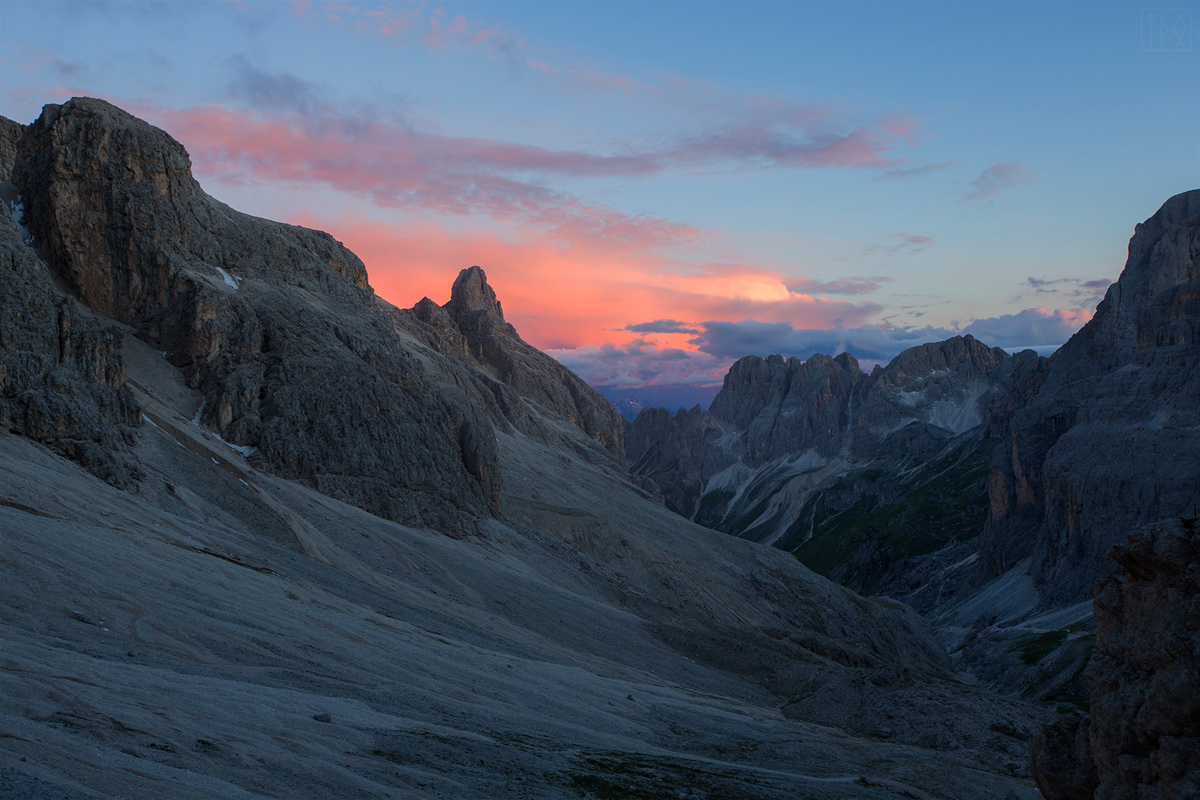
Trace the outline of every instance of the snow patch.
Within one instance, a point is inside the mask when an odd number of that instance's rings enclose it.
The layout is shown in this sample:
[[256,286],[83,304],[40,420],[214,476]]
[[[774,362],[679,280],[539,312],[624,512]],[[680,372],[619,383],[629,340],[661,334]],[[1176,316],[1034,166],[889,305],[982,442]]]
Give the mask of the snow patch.
[[203,399],[192,420],[192,424],[198,427],[201,425],[201,418],[207,403],[207,398]]
[[23,201],[19,195],[16,200],[10,202],[10,211],[14,222],[21,231],[23,243],[28,246],[32,246],[34,238],[24,223],[25,215],[25,210]]
[[236,277],[221,267],[215,267],[216,269],[221,275],[225,284],[236,290],[239,288],[239,284],[242,279]]
[[245,458],[248,458],[253,455],[258,451],[258,447],[250,446],[236,445],[231,443],[214,433],[213,436],[224,444],[240,454]]

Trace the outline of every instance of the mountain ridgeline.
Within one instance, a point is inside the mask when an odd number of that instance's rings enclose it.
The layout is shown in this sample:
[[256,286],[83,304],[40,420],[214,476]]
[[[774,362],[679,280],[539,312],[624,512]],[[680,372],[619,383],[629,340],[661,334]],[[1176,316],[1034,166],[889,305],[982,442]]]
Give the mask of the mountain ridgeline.
[[709,411],[644,410],[628,429],[627,450],[631,470],[658,485],[669,508],[703,525],[794,552],[807,566],[864,592],[893,594],[927,611],[1013,569],[1028,572],[1044,606],[1065,605],[1089,598],[1094,580],[1113,569],[1103,554],[1135,526],[1193,514],[1200,476],[1200,190],[1175,196],[1134,232],[1125,269],[1087,324],[1048,360],[1028,351],[1011,356],[967,336],[911,348],[865,375],[850,354],[796,359],[745,357],[733,365]]
[[520,340],[480,267],[460,271],[443,306],[427,298],[406,310],[375,296],[364,264],[329,234],[243,215],[207,195],[193,178],[186,150],[168,134],[103,101],[76,97],[25,126],[0,119],[0,194],[13,213],[0,216],[0,616],[5,661],[0,689],[0,795],[129,798],[363,797],[516,798],[699,796],[783,800],[816,788],[826,798],[936,796],[941,786],[963,787],[960,798],[1031,797],[1024,741],[1046,718],[1046,710],[960,682],[928,623],[902,604],[858,595],[814,573],[784,552],[704,529],[665,509],[625,468],[624,423],[610,404],[560,364]]
[[919,557],[976,538],[987,517],[987,473],[1017,388],[1037,382],[1047,363],[1029,351],[1014,357],[967,336],[908,349],[889,364],[865,374],[851,354],[795,359],[746,357],[734,364],[709,412],[682,411],[672,417],[663,410],[644,411],[631,426],[626,439],[631,469],[658,484],[669,507],[703,525],[794,552],[804,563],[861,591],[907,593],[924,584]]
[[[374,295],[364,263],[327,233],[252,217],[207,196],[193,176],[187,150],[164,132],[103,101],[76,97],[26,125],[0,120],[0,288],[0,642],[0,795],[69,798],[431,797],[457,800],[674,797],[752,800],[1036,797],[1027,759],[1031,735],[1055,713],[1024,698],[1076,704],[1095,632],[1085,591],[1128,526],[1190,512],[1199,482],[1200,191],[1174,197],[1134,235],[1127,268],[1089,324],[1051,359],[1009,354],[965,336],[911,349],[866,375],[850,355],[739,360],[709,412],[645,410],[632,425],[575,374],[521,340],[479,266],[460,271],[443,306],[427,298],[404,310]],[[1115,551],[1126,581],[1107,580],[1097,601],[1096,720],[1071,719],[1040,736],[1032,765],[1048,798],[1153,783],[1167,796],[1196,787],[1195,668],[1176,652],[1196,635],[1196,521],[1153,527]]]

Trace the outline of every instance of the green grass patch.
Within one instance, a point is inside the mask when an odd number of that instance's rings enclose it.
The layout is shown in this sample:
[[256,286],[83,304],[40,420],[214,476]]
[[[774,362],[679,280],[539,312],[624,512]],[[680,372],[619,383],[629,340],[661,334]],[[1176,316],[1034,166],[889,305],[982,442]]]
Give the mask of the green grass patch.
[[1027,666],[1034,666],[1052,652],[1058,649],[1066,640],[1069,633],[1065,630],[1056,630],[1040,634],[1025,642],[1021,650],[1022,659]]

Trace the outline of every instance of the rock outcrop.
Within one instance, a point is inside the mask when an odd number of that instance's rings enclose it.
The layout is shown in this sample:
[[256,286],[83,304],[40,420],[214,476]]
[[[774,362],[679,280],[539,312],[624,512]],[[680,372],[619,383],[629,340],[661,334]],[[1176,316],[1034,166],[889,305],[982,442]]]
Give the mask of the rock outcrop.
[[1108,570],[1103,554],[1135,526],[1192,513],[1200,478],[1200,322],[1200,190],[1171,197],[1146,223],[1137,226],[1123,273],[1099,305],[1092,320],[1053,356],[1041,387],[1012,417],[1004,446],[997,451],[990,476],[990,514],[984,538],[982,567],[999,575],[1024,558],[1032,557],[1032,575],[1045,601],[1056,604],[1086,599],[1097,576]]
[[663,410],[644,410],[630,427],[627,446],[632,470],[657,484],[670,508],[708,527],[772,544],[794,553],[811,567],[860,591],[904,594],[924,584],[928,576],[913,560],[978,533],[986,514],[986,466],[996,442],[989,422],[994,412],[1019,407],[1030,379],[1044,361],[1030,352],[1014,357],[967,336],[910,348],[887,365],[865,374],[851,355],[816,355],[807,360],[749,356],[733,364],[709,412],[681,412],[672,417]]
[[1124,545],[1113,547],[1109,555],[1122,568],[1121,578],[1109,576],[1097,583],[1095,594],[1097,645],[1087,671],[1092,713],[1091,742],[1098,778],[1097,800],[1158,800],[1200,796],[1200,525],[1195,518],[1156,524],[1130,534]]
[[[492,428],[511,429],[589,453],[588,440],[617,467],[624,465],[623,423],[610,404],[560,364],[526,344],[504,319],[499,301],[479,267],[462,271],[445,309],[426,299],[409,312],[392,307],[373,296],[362,261],[326,233],[259,219],[232,210],[205,194],[191,175],[187,151],[165,133],[100,100],[75,99],[61,106],[49,105],[33,126],[0,129],[0,138],[16,133],[14,182],[24,202],[27,225],[54,274],[84,306],[125,324],[179,368],[203,398],[196,420],[213,426],[224,439],[253,452],[254,463],[388,518],[446,529],[470,528],[472,514],[500,514],[501,482]],[[581,441],[563,422],[587,435]],[[422,356],[414,338],[431,351]]]
[[1031,742],[1030,771],[1039,790],[1045,800],[1092,800],[1098,783],[1090,742],[1091,718],[1075,714],[1062,717],[1044,728]]
[[233,444],[258,449],[252,459],[279,475],[306,481],[323,491],[389,518],[453,529],[465,525],[459,511],[498,513],[500,485],[491,427],[470,398],[428,375],[423,363],[399,343],[396,325],[370,289],[362,262],[326,233],[258,219],[235,211],[205,195],[192,176],[186,150],[165,133],[100,100],[75,99],[61,106],[49,105],[19,140],[13,180],[25,202],[27,225],[55,273],[86,306],[132,327],[137,336],[162,352],[204,396],[198,416]]
[[0,115],[0,182],[7,181],[11,179],[16,153],[16,144],[23,133],[24,126]]
[[514,391],[526,401],[553,415],[561,416],[598,443],[618,465],[625,465],[624,425],[618,412],[607,400],[558,362],[524,342],[513,326],[505,321],[501,305],[481,268],[474,266],[461,272],[453,284],[451,298],[444,309],[463,339],[475,363]]
[[35,249],[25,243],[25,234],[8,213],[0,216],[0,427],[42,442],[60,454],[77,461],[102,478],[121,488],[134,484],[139,471],[128,455],[133,429],[140,425],[140,412],[127,384],[120,330],[99,323],[73,300],[62,296],[53,285],[50,271]]
[[1194,517],[1155,524],[1130,533],[1125,544],[1112,547],[1108,555],[1120,566],[1120,575],[1104,577],[1095,585],[1096,647],[1086,674],[1091,699],[1091,719],[1061,721],[1049,727],[1034,741],[1030,769],[1047,800],[1160,800],[1200,796],[1200,525]]

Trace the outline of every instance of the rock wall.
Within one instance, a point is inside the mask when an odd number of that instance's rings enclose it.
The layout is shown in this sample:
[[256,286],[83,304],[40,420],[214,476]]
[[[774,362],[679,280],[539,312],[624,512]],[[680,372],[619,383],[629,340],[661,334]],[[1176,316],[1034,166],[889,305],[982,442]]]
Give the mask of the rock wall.
[[61,455],[78,461],[96,475],[123,489],[135,483],[139,472],[127,453],[135,428],[141,424],[140,412],[128,386],[119,330],[98,323],[74,301],[61,295],[53,286],[50,271],[9,214],[0,214],[0,427],[45,443]]
[[1096,647],[1086,674],[1091,696],[1091,720],[1063,720],[1048,728],[1033,743],[1030,770],[1047,800],[1170,800],[1200,796],[1200,525],[1195,517],[1158,523],[1130,533],[1125,545],[1115,546],[1108,553],[1120,568],[1120,575],[1104,577],[1095,585]]
[[491,427],[471,387],[456,389],[405,346],[390,311],[372,295],[362,262],[327,234],[241,214],[206,196],[192,176],[186,150],[165,133],[104,102],[77,98],[61,106],[49,105],[18,142],[14,181],[26,204],[28,226],[58,278],[89,308],[124,323],[168,358],[205,397],[199,416],[231,443],[258,448],[254,463],[385,517],[450,530],[461,529],[467,516],[499,513],[500,479]]
[[10,180],[16,154],[16,144],[23,133],[25,127],[10,119],[0,116],[0,182]]
[[1103,554],[1135,526],[1192,513],[1200,478],[1200,352],[1200,190],[1171,197],[1131,238],[1127,266],[1098,307],[1092,320],[1052,357],[1042,385],[1025,407],[1012,414],[1004,445],[996,454],[990,478],[990,515],[984,538],[982,570],[997,575],[1031,555],[1034,580],[1048,603],[1064,603],[1086,599],[1097,576],[1109,570]]
[[1097,800],[1166,800],[1170,798],[1200,797],[1200,525],[1195,518],[1156,524],[1130,534],[1125,544],[1112,548],[1111,557],[1122,568],[1123,576],[1103,578],[1095,588],[1097,646],[1086,675],[1092,699],[1091,743],[1099,781]]

